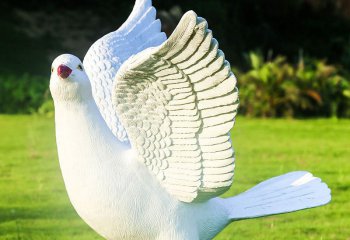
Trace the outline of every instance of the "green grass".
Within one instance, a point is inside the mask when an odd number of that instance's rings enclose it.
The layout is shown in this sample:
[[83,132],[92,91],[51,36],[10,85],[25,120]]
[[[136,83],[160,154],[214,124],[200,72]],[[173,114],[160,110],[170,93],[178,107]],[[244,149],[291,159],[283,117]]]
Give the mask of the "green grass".
[[[223,196],[231,196],[249,188],[257,183],[273,176],[296,170],[309,170],[329,184],[333,197],[331,204],[323,207],[294,213],[232,223],[215,239],[326,239],[350,239],[350,120],[262,120],[239,118],[232,133],[233,141],[236,151],[236,172],[233,187]],[[101,239],[77,216],[68,200],[60,173],[55,145],[53,120],[35,116],[0,116],[0,239],[25,239],[62,239],[79,240]]]

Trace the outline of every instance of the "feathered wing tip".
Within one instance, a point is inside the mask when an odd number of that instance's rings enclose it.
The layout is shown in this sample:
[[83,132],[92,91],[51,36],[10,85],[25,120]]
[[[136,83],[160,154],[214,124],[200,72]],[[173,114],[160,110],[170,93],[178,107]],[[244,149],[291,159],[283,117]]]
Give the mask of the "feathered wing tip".
[[148,48],[157,46],[163,43],[166,39],[166,35],[161,30],[161,24],[159,19],[156,19],[156,10],[152,5],[152,0],[136,0],[134,7],[128,18],[125,22],[119,29],[109,33],[96,41],[90,48],[84,58],[83,64],[86,72],[90,79],[94,98],[102,116],[110,129],[119,140],[128,144],[129,140],[125,129],[120,122],[118,117],[112,104],[112,88],[116,73],[121,65],[132,56]]
[[327,185],[320,180],[322,179],[314,177],[310,172],[299,171],[295,172],[292,172],[276,177],[270,179],[259,184],[245,192],[231,198],[223,199],[230,213],[229,217],[231,221],[259,217],[270,215],[285,213],[325,205],[331,201],[331,192]]
[[135,25],[150,8],[154,8],[152,6],[152,1],[150,0],[136,0],[134,4],[134,6],[128,18],[120,28],[118,29],[120,32],[128,30],[129,26]]

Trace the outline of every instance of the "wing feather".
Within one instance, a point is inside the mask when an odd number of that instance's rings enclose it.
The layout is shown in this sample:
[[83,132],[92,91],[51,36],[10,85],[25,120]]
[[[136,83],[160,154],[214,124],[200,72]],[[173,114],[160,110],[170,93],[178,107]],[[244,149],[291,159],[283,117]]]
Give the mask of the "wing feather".
[[238,105],[238,92],[236,86],[236,80],[222,51],[218,49],[218,42],[213,38],[205,20],[196,16],[195,12],[188,12],[183,17],[174,32],[168,40],[158,47],[145,50],[131,58],[123,64],[117,74],[114,89],[114,102],[118,115],[126,129],[133,148],[137,150],[139,158],[158,179],[166,190],[183,202],[203,201],[220,194],[230,188],[234,171],[234,153],[228,134],[233,125]]
[[91,82],[94,99],[104,119],[111,130],[120,141],[128,142],[127,134],[125,129],[122,125],[112,105],[112,89],[115,76],[120,66],[131,56],[140,52],[147,48],[157,46],[163,43],[166,39],[165,34],[160,31],[161,27],[160,20],[156,19],[156,10],[152,5],[152,0],[136,0],[134,7],[130,15],[126,21],[119,29],[104,36],[98,40],[91,46],[86,55],[83,62],[85,70],[88,75]]

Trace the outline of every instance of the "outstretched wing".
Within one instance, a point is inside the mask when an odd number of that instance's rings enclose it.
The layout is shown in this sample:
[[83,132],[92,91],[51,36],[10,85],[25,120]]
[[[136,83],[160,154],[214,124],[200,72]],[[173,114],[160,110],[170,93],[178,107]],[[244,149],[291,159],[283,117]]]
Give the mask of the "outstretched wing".
[[161,27],[160,21],[156,17],[156,11],[152,4],[151,0],[136,0],[133,10],[126,22],[117,30],[106,35],[101,38],[92,45],[85,56],[83,63],[85,70],[90,79],[94,98],[101,113],[107,124],[114,134],[122,141],[129,141],[125,130],[121,124],[115,111],[112,106],[112,102],[111,95],[114,78],[120,66],[131,56],[147,48],[154,46],[158,46],[166,40],[165,34],[160,31]]
[[212,37],[212,33],[207,27],[207,22],[191,11],[184,15],[174,32],[161,46],[148,49],[134,56],[123,64],[117,74],[114,90],[113,102],[123,125],[126,129],[133,149],[137,150],[139,158],[159,180],[169,193],[174,195],[180,200],[185,202],[202,201],[222,193],[231,186],[234,169],[234,154],[228,134],[233,125],[238,105],[238,91],[236,87],[236,79],[222,51],[218,49],[218,42]]

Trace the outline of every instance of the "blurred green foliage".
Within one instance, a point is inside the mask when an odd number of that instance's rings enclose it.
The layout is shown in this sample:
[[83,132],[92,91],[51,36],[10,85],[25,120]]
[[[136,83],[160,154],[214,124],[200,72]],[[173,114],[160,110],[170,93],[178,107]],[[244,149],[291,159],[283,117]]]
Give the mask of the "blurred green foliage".
[[28,74],[24,74],[20,76],[12,75],[0,75],[0,113],[31,113],[36,112],[41,105],[50,98],[50,94],[48,88],[48,84],[49,82],[47,77],[36,76],[32,76]]
[[[350,2],[346,0],[289,0],[285,1],[275,0],[205,0],[152,0],[162,24],[162,30],[169,36],[183,13],[191,9],[207,20],[226,57],[240,71],[234,71],[238,76],[241,104],[240,113],[250,116],[277,117],[309,117],[325,116],[350,117],[349,90],[350,68]],[[135,1],[119,0],[78,0],[74,1],[62,0],[43,1],[33,0],[22,1],[2,0],[0,4],[2,11],[0,18],[1,37],[0,42],[0,113],[27,113],[38,112],[44,115],[53,115],[53,105],[48,90],[48,77],[43,77],[49,72],[51,61],[61,53],[71,53],[82,58],[92,43],[105,34],[118,28],[127,19]],[[263,54],[253,53],[248,54],[249,61],[245,61],[244,55],[254,49],[258,49]],[[303,51],[304,59],[297,55]],[[262,57],[268,55],[267,60]]]
[[[293,64],[287,61],[286,57],[282,56],[265,60],[261,53],[257,52],[251,52],[246,55],[250,68],[245,71],[233,68],[233,72],[237,75],[240,95],[240,108],[239,113],[246,116],[257,117],[295,117],[299,118],[308,117],[350,117],[350,74],[339,67],[327,63],[323,60],[305,59],[301,57],[297,64]],[[0,113],[39,113],[40,115],[53,116],[54,108],[51,96],[48,89],[48,85],[49,81],[48,77],[34,76],[24,74],[18,77],[14,75],[0,76]]]
[[298,64],[294,65],[288,62],[285,57],[281,56],[268,60],[264,60],[263,56],[258,53],[250,52],[247,56],[251,68],[245,72],[237,71],[239,89],[240,91],[240,111],[243,115],[259,117],[350,117],[350,82],[345,73],[334,65],[327,64],[325,61],[321,60],[300,59]]

